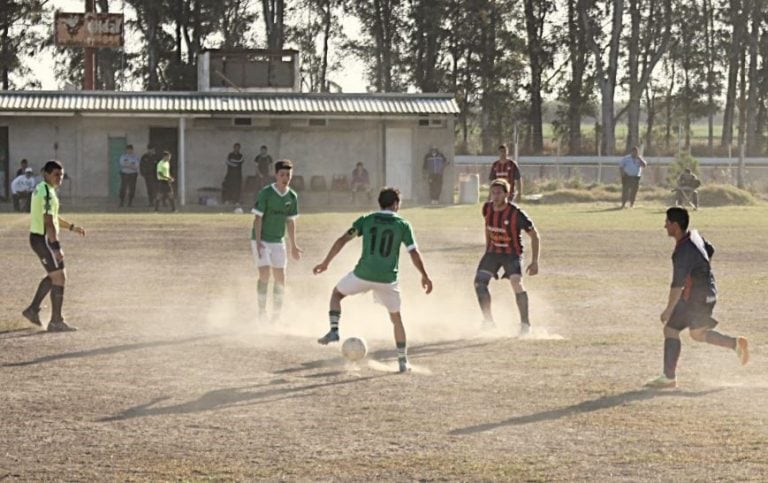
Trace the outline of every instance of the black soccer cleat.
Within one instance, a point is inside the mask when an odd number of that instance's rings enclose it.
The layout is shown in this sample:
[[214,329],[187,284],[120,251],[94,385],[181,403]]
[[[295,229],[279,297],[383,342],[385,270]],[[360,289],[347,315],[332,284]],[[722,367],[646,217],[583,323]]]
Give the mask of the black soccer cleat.
[[42,327],[42,323],[39,317],[39,309],[35,310],[31,307],[29,307],[23,311],[22,315],[33,324]]
[[70,332],[77,331],[77,328],[68,324],[62,320],[58,321],[53,321],[49,322],[46,330],[49,332]]

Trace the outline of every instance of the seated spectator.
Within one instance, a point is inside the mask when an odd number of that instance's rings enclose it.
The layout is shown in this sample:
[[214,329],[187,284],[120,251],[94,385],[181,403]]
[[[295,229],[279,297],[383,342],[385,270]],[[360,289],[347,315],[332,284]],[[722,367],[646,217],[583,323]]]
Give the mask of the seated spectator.
[[369,200],[371,199],[371,188],[370,177],[362,162],[358,162],[352,173],[352,177],[350,188],[353,194],[353,199],[354,201],[357,192],[365,192]]
[[680,174],[677,181],[677,186],[674,190],[676,194],[676,205],[679,206],[688,204],[692,205],[694,209],[698,209],[698,194],[697,189],[700,187],[701,183],[697,176],[693,174],[691,168],[686,168],[683,173]]
[[18,212],[29,211],[30,207],[31,196],[36,186],[32,168],[26,167],[24,173],[16,177],[11,184],[11,188],[14,210]]

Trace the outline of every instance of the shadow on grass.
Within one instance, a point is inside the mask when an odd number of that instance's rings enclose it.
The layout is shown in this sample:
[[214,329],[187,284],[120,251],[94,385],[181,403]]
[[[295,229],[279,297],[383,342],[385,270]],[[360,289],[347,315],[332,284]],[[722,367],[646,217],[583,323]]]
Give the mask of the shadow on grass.
[[[169,406],[157,407],[156,405],[170,398],[166,397],[155,398],[147,403],[129,408],[113,416],[98,419],[97,422],[110,422],[150,416],[175,415],[219,410],[231,407],[239,407],[260,402],[274,402],[282,400],[310,396],[312,391],[335,386],[344,385],[396,375],[392,374],[380,374],[363,377],[357,377],[339,381],[321,382],[294,387],[286,387],[270,388],[268,387],[289,383],[284,379],[277,379],[264,384],[250,386],[218,389],[204,393],[198,399],[184,403]],[[329,372],[324,376],[336,376],[342,372]]]
[[455,429],[448,433],[452,435],[468,435],[488,431],[506,426],[528,424],[559,419],[578,414],[591,412],[610,408],[631,402],[640,401],[661,397],[678,397],[695,398],[722,391],[722,387],[704,391],[662,391],[649,389],[635,390],[586,401],[573,405],[558,409],[540,412],[525,416],[520,416],[497,422],[483,424]]
[[[20,367],[46,363],[69,359],[73,359],[115,354],[122,352],[159,347],[164,347],[184,344],[215,337],[211,335],[207,335],[181,339],[177,339],[158,341],[126,344],[87,350],[45,356],[30,360],[3,364],[2,367]],[[34,332],[28,335],[46,334],[45,330],[38,332]]]
[[[496,341],[490,340],[486,342],[469,343],[464,339],[452,341],[445,341],[428,344],[409,346],[408,351],[409,356],[425,356],[435,354],[439,354],[480,347],[485,346]],[[298,366],[283,369],[272,372],[275,374],[283,374],[344,365],[346,363],[340,355],[337,357],[305,362]],[[396,349],[383,349],[369,353],[367,357],[375,360],[393,358],[397,355]]]
[[0,331],[0,340],[5,339],[13,339],[34,336],[38,335],[47,334],[47,331],[43,330],[38,327],[32,327],[26,328],[12,329]]

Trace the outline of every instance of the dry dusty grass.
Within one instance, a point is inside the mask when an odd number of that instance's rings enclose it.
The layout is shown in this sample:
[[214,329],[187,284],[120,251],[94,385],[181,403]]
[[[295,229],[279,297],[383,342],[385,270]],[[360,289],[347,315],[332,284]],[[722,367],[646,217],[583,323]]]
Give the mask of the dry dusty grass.
[[0,214],[0,271],[1,275],[0,336],[0,479],[51,480],[199,480],[203,479],[637,481],[766,480],[768,431],[765,290],[768,229],[766,206],[701,210],[693,221],[719,248],[714,262],[722,298],[715,312],[726,332],[751,336],[754,360],[743,369],[732,353],[685,339],[677,392],[642,391],[642,382],[660,372],[662,339],[658,317],[666,300],[672,243],[663,233],[663,206],[652,205],[626,211],[597,204],[531,207],[530,211],[543,235],[542,275],[527,280],[537,337],[526,340],[514,338],[517,317],[511,290],[497,281],[492,288],[501,331],[480,337],[471,277],[482,250],[478,206],[407,210],[437,289],[429,297],[419,292],[416,271],[403,259],[404,314],[415,372],[395,375],[393,343],[385,312],[366,295],[345,301],[342,334],[364,336],[372,347],[367,366],[349,367],[339,357],[338,348],[319,347],[313,340],[326,330],[327,299],[332,285],[354,264],[359,247],[350,245],[326,274],[316,277],[309,270],[356,216],[350,213],[303,216],[298,227],[306,258],[289,266],[288,308],[281,323],[266,326],[255,321],[255,278],[248,247],[249,216],[202,214],[163,215],[74,213],[66,216],[91,230],[85,240],[64,236],[69,278],[65,310],[68,320],[82,329],[74,334],[43,334],[31,329],[19,316],[43,273],[27,244],[27,221],[19,215]]

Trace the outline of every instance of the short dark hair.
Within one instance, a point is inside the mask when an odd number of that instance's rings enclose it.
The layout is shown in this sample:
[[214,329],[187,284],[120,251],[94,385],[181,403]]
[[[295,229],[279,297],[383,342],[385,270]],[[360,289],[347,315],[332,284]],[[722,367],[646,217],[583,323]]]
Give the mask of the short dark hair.
[[364,166],[362,162],[358,162],[356,165],[356,167],[362,167]]
[[234,143],[233,148],[234,146],[241,147],[241,144],[239,143]]
[[394,205],[395,203],[400,201],[400,193],[399,189],[392,187],[385,187],[380,190],[378,200],[379,206],[383,209],[388,208]]
[[162,153],[163,156],[169,156],[171,155],[170,151],[166,150],[165,149]]
[[688,212],[685,208],[681,207],[670,207],[666,212],[667,220],[672,223],[677,223],[683,231],[687,231],[689,224],[690,217]]
[[505,179],[501,178],[493,180],[490,184],[489,189],[493,188],[494,186],[498,186],[502,187],[505,193],[509,193],[510,189],[510,185],[508,181]]
[[25,158],[21,159],[20,163],[23,164],[27,164],[28,162],[29,161]]
[[287,159],[280,159],[282,160],[278,160],[275,164],[275,173],[279,172],[279,171],[284,169],[291,170],[293,169],[293,164],[291,160]]
[[64,169],[62,164],[57,160],[50,160],[48,161],[47,161],[43,168],[44,173],[49,173],[49,174],[58,169],[63,170]]
[[263,149],[267,149],[267,146],[265,145],[263,145],[259,148]]
[[507,150],[508,148],[509,147],[505,144],[500,144],[497,149],[498,150],[503,150],[501,149]]
[[126,149],[130,149],[132,150],[134,149],[132,144],[127,144],[126,147]]

